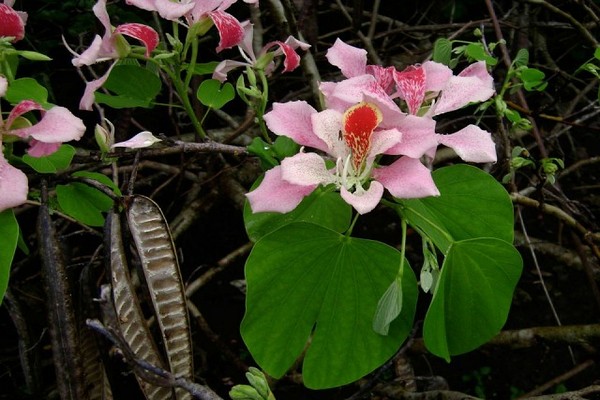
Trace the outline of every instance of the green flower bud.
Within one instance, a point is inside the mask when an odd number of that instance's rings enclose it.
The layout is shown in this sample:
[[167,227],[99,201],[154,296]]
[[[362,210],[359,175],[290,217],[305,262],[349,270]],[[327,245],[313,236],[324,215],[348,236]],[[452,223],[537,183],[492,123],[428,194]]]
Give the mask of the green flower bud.
[[230,390],[229,395],[232,400],[264,400],[257,391],[256,389],[251,386],[247,385],[236,385]]

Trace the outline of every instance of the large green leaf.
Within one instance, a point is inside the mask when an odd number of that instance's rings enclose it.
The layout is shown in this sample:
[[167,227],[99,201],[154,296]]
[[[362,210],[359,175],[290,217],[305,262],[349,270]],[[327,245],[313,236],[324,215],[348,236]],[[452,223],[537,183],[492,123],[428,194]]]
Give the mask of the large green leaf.
[[97,102],[106,104],[113,108],[150,107],[154,99],[160,91],[161,87],[161,82],[159,77],[153,72],[146,68],[136,65],[117,65],[112,69],[108,79],[102,86],[115,94],[110,96],[100,92],[95,92],[95,98]]
[[23,154],[22,161],[31,167],[37,172],[42,173],[54,173],[65,169],[69,166],[76,151],[74,147],[66,144],[62,144],[57,151],[47,156],[41,157],[33,157],[27,154]]
[[11,82],[6,93],[5,99],[12,104],[16,104],[24,100],[32,100],[42,105],[47,104],[48,92],[46,88],[38,83],[34,78],[20,78]]
[[432,353],[449,360],[450,356],[471,351],[488,341],[499,332],[506,321],[512,299],[512,294],[519,279],[522,268],[522,260],[520,254],[511,244],[497,238],[481,238],[458,241],[452,244],[446,256],[432,301],[424,322],[424,338],[426,346]]
[[0,213],[0,304],[1,304],[8,285],[9,278],[12,261],[15,253],[19,236],[19,227],[12,208],[1,212]]
[[403,214],[410,224],[419,228],[445,253],[453,242],[472,238],[487,237],[493,237],[512,243],[513,239],[513,208],[509,195],[499,182],[481,169],[462,164],[438,169],[433,174],[434,180],[441,194],[439,197],[431,197],[420,199],[400,200],[404,207]]
[[100,191],[83,183],[74,182],[67,185],[57,185],[56,189],[57,199],[60,206],[63,211],[80,222],[92,226],[104,226],[104,217],[102,213],[107,211],[112,207],[113,203],[112,199]]
[[333,230],[342,233],[348,229],[350,225],[352,214],[351,208],[341,197],[339,193],[330,191],[319,187],[310,195],[305,198],[293,211],[284,214],[272,212],[253,213],[247,201],[244,208],[244,217],[245,225],[248,235],[251,240],[256,242],[263,236],[289,223],[298,221],[311,222]]
[[397,250],[380,242],[347,237],[321,226],[304,222],[294,222],[263,237],[254,247],[246,263],[247,297],[247,309],[241,327],[242,336],[256,362],[273,377],[281,377],[302,353],[309,341],[302,369],[305,386],[312,388],[329,388],[353,382],[381,365],[395,353],[411,329],[416,305],[417,290],[416,279],[411,269],[407,269],[403,275],[402,291],[404,295],[401,314],[391,325],[387,336],[376,334],[371,327],[378,301],[396,276],[401,256]]

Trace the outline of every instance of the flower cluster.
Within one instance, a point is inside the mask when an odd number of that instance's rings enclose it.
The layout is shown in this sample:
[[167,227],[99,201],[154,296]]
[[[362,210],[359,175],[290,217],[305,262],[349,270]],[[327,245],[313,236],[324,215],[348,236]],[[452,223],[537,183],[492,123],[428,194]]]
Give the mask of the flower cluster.
[[[417,198],[440,195],[429,170],[420,160],[433,157],[439,144],[450,147],[464,160],[470,162],[496,162],[495,146],[490,133],[474,125],[470,125],[453,134],[437,134],[434,117],[463,107],[470,103],[485,101],[494,94],[493,80],[483,62],[473,63],[456,76],[446,65],[430,61],[398,71],[394,67],[368,66],[366,51],[349,45],[338,39],[328,51],[327,58],[331,64],[338,67],[346,79],[339,82],[323,82],[320,87],[328,107],[319,112],[305,102],[275,103],[272,110],[264,118],[270,130],[279,135],[288,136],[302,146],[314,149],[320,152],[301,152],[282,161],[280,165],[268,171],[259,187],[246,195],[254,212],[290,212],[319,185],[335,185],[344,200],[362,215],[373,210],[380,201],[385,188],[396,198]],[[390,165],[380,165],[382,154],[398,156]],[[331,160],[334,166],[330,167],[326,160]]]

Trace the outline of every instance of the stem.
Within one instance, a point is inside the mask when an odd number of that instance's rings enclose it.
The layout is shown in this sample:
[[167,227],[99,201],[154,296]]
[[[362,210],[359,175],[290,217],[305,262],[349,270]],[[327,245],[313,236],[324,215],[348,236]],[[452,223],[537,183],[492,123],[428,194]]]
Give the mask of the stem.
[[358,219],[359,215],[360,214],[356,213],[350,226],[346,232],[345,235],[346,238],[349,238]]
[[401,258],[400,265],[397,274],[397,278],[401,278],[401,274],[404,266],[405,258],[406,247],[407,227],[406,219],[401,217],[402,238],[401,239],[401,250],[400,248]]
[[263,117],[264,116],[268,99],[268,82],[264,71],[261,69],[257,71],[260,77],[262,89],[262,93],[261,102],[257,110],[257,119],[263,136],[268,143],[272,143],[265,123]]

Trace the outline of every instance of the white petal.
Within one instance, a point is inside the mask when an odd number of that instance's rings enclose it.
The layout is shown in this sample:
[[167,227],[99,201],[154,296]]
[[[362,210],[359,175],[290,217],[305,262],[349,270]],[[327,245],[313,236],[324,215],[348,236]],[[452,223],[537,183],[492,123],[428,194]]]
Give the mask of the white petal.
[[343,187],[340,190],[341,197],[349,204],[360,214],[364,214],[373,210],[379,203],[382,197],[384,189],[381,183],[376,181],[372,181],[369,188],[365,191],[355,193],[351,193]]
[[150,131],[142,131],[130,139],[126,141],[116,143],[111,146],[112,148],[119,147],[123,147],[135,149],[139,148],[143,148],[151,146],[155,143],[162,141],[153,135]]
[[292,184],[305,186],[309,185],[328,184],[335,181],[335,177],[331,172],[327,170],[324,159],[316,153],[299,153],[295,155],[284,159],[281,164],[281,175],[282,179]]

